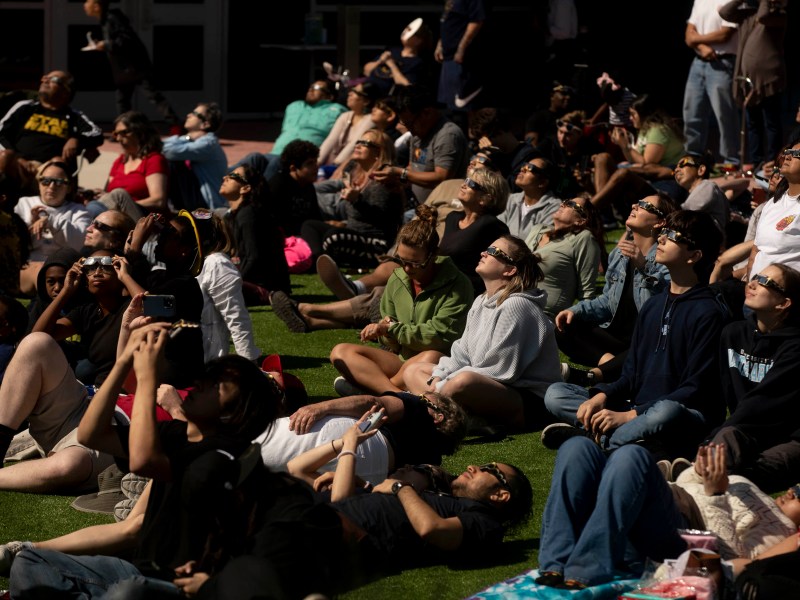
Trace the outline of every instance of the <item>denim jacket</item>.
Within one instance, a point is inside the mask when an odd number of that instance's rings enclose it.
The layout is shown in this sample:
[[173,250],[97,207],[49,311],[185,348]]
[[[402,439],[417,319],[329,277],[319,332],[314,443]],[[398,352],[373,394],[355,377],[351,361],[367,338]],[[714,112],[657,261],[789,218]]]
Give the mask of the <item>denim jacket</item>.
[[[617,309],[624,286],[627,268],[629,259],[622,254],[618,248],[614,248],[609,256],[609,263],[605,275],[605,282],[602,294],[595,298],[581,301],[570,309],[579,320],[591,323],[596,323],[603,327],[608,327]],[[654,244],[647,255],[644,270],[634,269],[633,296],[637,310],[641,310],[642,305],[651,297],[663,291],[670,280],[670,276],[666,267],[655,262],[656,251],[658,244]]]

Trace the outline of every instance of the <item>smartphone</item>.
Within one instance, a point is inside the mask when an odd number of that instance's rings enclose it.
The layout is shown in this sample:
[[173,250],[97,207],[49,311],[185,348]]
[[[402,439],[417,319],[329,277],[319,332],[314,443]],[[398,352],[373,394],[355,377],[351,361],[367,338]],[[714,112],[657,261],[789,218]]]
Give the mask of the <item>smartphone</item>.
[[359,427],[362,433],[365,433],[377,427],[378,424],[384,415],[384,409],[381,409],[372,414],[369,418],[359,425]]
[[175,297],[172,295],[145,295],[143,299],[143,312],[144,316],[155,317],[173,318],[176,314],[175,305]]

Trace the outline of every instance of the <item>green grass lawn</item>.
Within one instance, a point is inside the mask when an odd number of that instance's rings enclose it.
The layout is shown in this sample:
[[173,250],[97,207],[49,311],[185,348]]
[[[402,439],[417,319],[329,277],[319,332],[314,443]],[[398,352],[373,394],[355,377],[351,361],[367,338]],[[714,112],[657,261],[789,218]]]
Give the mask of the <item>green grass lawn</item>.
[[[494,583],[535,567],[537,563],[537,553],[542,511],[549,488],[555,453],[542,447],[538,432],[510,436],[500,441],[486,442],[472,438],[467,440],[455,455],[447,458],[443,464],[452,471],[458,472],[470,464],[478,464],[493,460],[515,464],[527,474],[534,488],[534,514],[527,524],[509,535],[503,551],[477,566],[451,565],[418,569],[382,579],[346,594],[345,598],[409,597],[450,599],[467,597]],[[252,309],[256,340],[263,352],[280,354],[285,370],[299,376],[305,384],[312,402],[335,396],[332,384],[336,374],[328,359],[330,350],[336,343],[344,341],[356,342],[358,338],[355,330],[320,331],[307,334],[291,334],[267,306]],[[110,522],[110,518],[78,512],[70,507],[73,497],[47,496],[0,492],[0,543],[12,540],[41,540],[60,535],[91,524]],[[325,302],[334,299],[314,275],[293,276],[295,296],[304,301]],[[6,589],[8,582],[0,577],[0,589]]]

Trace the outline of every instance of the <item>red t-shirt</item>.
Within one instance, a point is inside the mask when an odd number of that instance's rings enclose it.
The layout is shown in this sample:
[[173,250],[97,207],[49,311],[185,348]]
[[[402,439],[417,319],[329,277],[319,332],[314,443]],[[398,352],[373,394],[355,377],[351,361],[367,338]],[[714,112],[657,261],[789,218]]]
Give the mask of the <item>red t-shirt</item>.
[[146,176],[157,173],[163,173],[167,175],[169,171],[168,163],[164,155],[158,152],[151,152],[144,157],[136,169],[128,173],[124,171],[125,162],[124,155],[120,155],[112,165],[109,176],[111,180],[107,186],[106,191],[111,191],[118,188],[123,188],[137,201],[150,197],[146,182]]

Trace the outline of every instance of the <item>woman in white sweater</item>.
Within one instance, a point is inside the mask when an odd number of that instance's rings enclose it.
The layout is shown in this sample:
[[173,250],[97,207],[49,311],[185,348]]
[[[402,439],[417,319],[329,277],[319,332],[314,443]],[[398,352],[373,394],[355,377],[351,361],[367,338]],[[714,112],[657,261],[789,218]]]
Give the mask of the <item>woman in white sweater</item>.
[[490,423],[516,429],[529,428],[540,424],[545,417],[542,398],[548,386],[560,379],[559,357],[552,323],[543,312],[547,294],[536,288],[543,275],[536,258],[521,239],[507,235],[498,239],[482,253],[476,271],[485,284],[486,292],[477,297],[469,313],[463,336],[453,344],[450,356],[442,357],[437,364],[418,363],[407,370],[406,381],[412,393],[436,391],[451,397],[471,414],[487,419]]
[[30,233],[32,244],[29,262],[20,273],[20,288],[23,293],[30,294],[35,292],[38,273],[42,265],[53,252],[66,247],[76,250],[81,250],[86,230],[91,223],[91,218],[82,205],[74,202],[76,182],[68,166],[59,159],[53,159],[43,164],[36,173],[39,187],[39,196],[21,197],[13,210],[27,224]]

